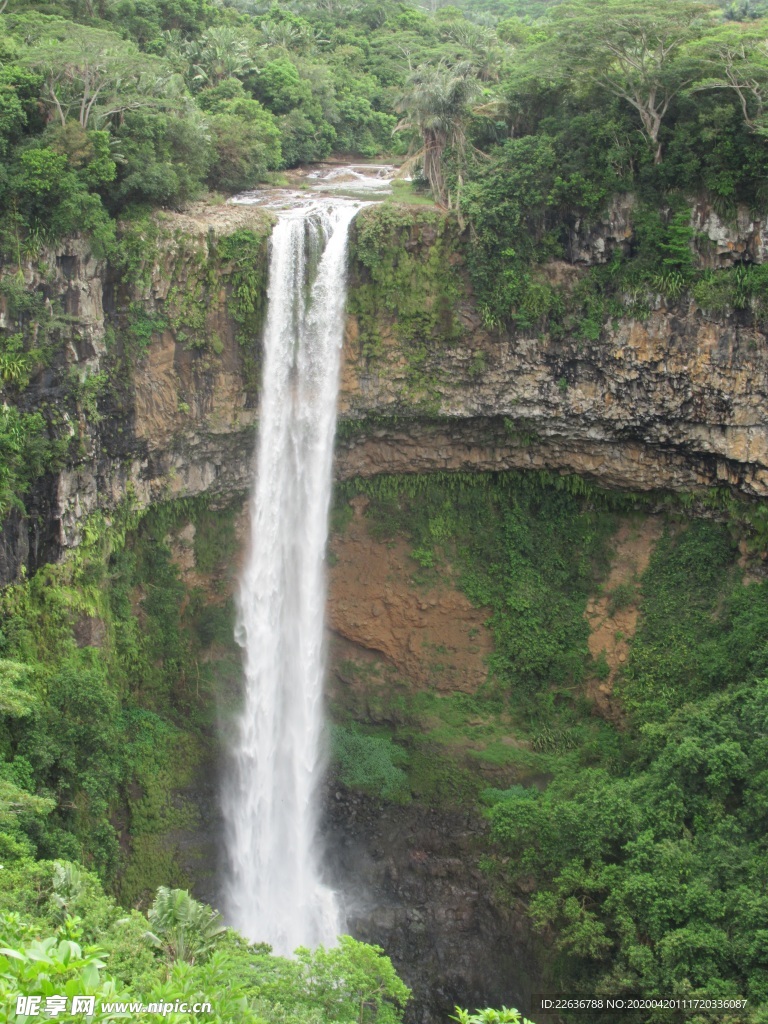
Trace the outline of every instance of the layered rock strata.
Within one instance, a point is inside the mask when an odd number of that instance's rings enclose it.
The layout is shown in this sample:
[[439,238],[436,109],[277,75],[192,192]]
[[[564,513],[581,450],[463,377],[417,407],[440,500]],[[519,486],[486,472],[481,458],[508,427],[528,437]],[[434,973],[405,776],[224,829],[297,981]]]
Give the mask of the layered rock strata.
[[[415,339],[401,328],[396,295],[387,306],[373,304],[364,325],[359,311],[349,317],[345,342],[337,465],[339,478],[381,473],[528,468],[583,474],[610,488],[688,490],[724,484],[757,499],[768,495],[768,344],[747,312],[713,317],[689,301],[666,307],[659,297],[647,318],[606,322],[598,342],[486,330],[475,306],[463,266],[464,239],[456,237],[436,273],[451,276],[453,298],[445,314],[451,325]],[[238,308],[241,265],[221,257],[217,242],[245,229],[267,246],[269,216],[254,208],[221,207],[163,216],[140,269],[129,279],[93,257],[84,239],[74,239],[25,272],[25,285],[63,313],[56,358],[19,398],[24,409],[58,405],[73,438],[66,466],[37,483],[28,498],[26,523],[14,512],[1,535],[0,573],[4,582],[79,543],[85,519],[96,509],[109,510],[127,497],[136,505],[195,495],[225,496],[248,489],[258,400],[259,332],[246,336]],[[570,263],[554,264],[546,272],[566,283],[584,264],[602,262],[631,236],[631,198],[616,201],[603,223],[574,235]],[[710,241],[709,262],[764,258],[763,224],[745,216],[731,228],[700,204],[691,215]],[[394,261],[406,253],[416,270],[432,261],[441,227],[437,213],[399,209],[399,227],[388,235]],[[66,381],[105,371],[110,379],[94,417],[68,397]],[[360,227],[353,229],[350,308],[356,311],[371,279],[355,239]],[[375,353],[363,338],[373,325],[377,336]],[[428,312],[438,300],[425,291],[422,305]],[[0,327],[9,322],[0,297]],[[376,218],[380,211],[369,208],[359,218]],[[266,288],[266,258],[259,287]]]

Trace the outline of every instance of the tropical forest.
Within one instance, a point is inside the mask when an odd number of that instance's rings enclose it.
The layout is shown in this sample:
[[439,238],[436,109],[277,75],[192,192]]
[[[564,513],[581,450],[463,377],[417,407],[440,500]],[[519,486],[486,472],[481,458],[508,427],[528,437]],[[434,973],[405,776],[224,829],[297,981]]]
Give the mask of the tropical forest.
[[768,0],[0,0],[0,1022],[158,1020],[215,1024],[768,1024]]

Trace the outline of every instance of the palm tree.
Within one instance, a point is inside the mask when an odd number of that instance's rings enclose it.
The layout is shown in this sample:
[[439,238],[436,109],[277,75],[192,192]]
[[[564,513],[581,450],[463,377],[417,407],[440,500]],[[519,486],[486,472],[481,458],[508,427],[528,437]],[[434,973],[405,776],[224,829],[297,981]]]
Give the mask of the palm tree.
[[160,887],[147,915],[153,930],[145,933],[145,938],[155,947],[164,951],[171,963],[178,961],[194,962],[213,948],[217,936],[225,930],[220,913],[197,901],[185,890]]
[[[406,83],[406,90],[399,99],[396,109],[405,115],[396,127],[396,131],[413,130],[417,133],[420,144],[418,150],[410,154],[403,169],[411,168],[420,163],[425,177],[429,183],[436,203],[443,208],[459,210],[460,194],[467,151],[466,120],[471,111],[471,104],[479,95],[482,88],[471,63],[467,61],[452,65],[442,60],[438,65],[421,65],[412,71]],[[457,187],[455,201],[451,196],[445,180],[444,162],[447,149],[451,152],[457,167]]]
[[208,28],[197,41],[191,44],[194,60],[195,80],[214,86],[228,78],[243,76],[256,68],[249,42],[243,37],[240,29],[229,25]]
[[511,48],[499,43],[494,31],[484,26],[478,25],[472,22],[460,21],[450,27],[447,32],[447,39],[457,45],[457,49],[467,55],[466,60],[473,68],[478,78],[483,82],[498,81],[501,68],[506,54],[511,53]]

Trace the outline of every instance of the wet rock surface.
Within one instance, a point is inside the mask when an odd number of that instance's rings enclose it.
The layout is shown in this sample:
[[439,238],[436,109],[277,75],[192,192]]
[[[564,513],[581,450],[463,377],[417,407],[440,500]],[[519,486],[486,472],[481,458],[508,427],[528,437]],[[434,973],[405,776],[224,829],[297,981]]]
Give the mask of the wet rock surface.
[[414,995],[405,1018],[414,1024],[444,1024],[456,1006],[527,1006],[538,975],[534,941],[522,906],[504,906],[494,898],[492,881],[478,867],[487,825],[466,811],[426,808],[418,804],[402,807],[385,805],[331,785],[326,794],[323,834],[332,883],[345,894],[348,930],[358,939],[383,946]]
[[[477,866],[484,851],[486,823],[464,811],[439,810],[418,804],[406,806],[383,805],[331,782],[325,789],[322,834],[328,880],[343,896],[347,931],[360,941],[381,945],[413,993],[406,1014],[406,1024],[446,1024],[456,1005],[471,1008],[490,1006],[528,1007],[531,993],[541,987],[537,947],[522,901],[506,905],[494,897],[493,881]],[[219,793],[215,771],[209,765],[209,774],[196,780],[194,788],[181,793],[192,801],[200,816],[200,829],[174,833],[167,837],[192,880],[195,897],[221,907],[220,878],[223,825],[218,801]]]

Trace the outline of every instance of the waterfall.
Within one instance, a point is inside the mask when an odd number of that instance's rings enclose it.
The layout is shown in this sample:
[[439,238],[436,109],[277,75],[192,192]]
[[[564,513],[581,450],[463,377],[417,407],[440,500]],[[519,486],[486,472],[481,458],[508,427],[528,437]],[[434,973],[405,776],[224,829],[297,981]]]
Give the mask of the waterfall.
[[319,200],[281,214],[272,234],[256,476],[251,501],[251,547],[240,584],[236,638],[244,650],[245,699],[234,737],[231,764],[223,795],[228,866],[224,894],[228,922],[251,939],[269,942],[277,953],[288,954],[297,946],[333,943],[343,924],[335,893],[322,883],[316,836],[317,827],[316,790],[322,768],[321,752],[325,585],[324,561],[331,482],[343,314],[348,227],[360,205],[342,200]]

